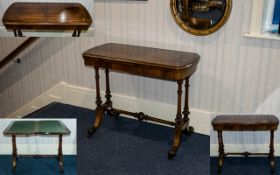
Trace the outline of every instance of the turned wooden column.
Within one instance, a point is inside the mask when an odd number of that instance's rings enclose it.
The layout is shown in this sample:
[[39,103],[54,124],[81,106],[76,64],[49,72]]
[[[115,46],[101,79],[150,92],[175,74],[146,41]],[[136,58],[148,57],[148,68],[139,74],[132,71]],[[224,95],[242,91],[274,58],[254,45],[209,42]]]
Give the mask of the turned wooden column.
[[222,131],[218,130],[218,134],[219,150],[219,154],[218,167],[218,171],[219,173],[222,169],[223,163],[223,159],[225,154],[224,151],[224,147],[222,135]]
[[96,86],[96,103],[97,107],[101,106],[102,102],[100,92],[100,83],[99,81],[100,77],[99,72],[99,67],[95,66],[97,67],[93,67],[95,68],[95,72]]
[[105,96],[106,100],[105,104],[106,102],[106,107],[109,108],[113,107],[112,106],[111,96],[112,97],[111,95],[110,86],[109,70],[108,68],[107,68],[105,69],[106,83],[106,87]]
[[271,172],[274,172],[275,170],[275,164],[274,149],[274,130],[271,130],[270,133],[270,143],[269,156],[270,160]]
[[12,135],[12,162],[13,170],[14,174],[16,170],[17,156],[17,151],[16,140],[16,136],[14,135]]
[[59,164],[60,172],[64,172],[63,165],[63,159],[62,144],[62,136],[64,135],[59,135],[59,139],[58,154],[58,158]]

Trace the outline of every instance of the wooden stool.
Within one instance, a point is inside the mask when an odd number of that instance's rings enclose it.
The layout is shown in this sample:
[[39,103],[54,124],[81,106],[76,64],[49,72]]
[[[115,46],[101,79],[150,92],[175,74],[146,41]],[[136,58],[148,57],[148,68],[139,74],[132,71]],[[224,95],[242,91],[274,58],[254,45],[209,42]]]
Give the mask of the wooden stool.
[[8,30],[13,30],[15,37],[23,37],[21,29],[32,30],[54,31],[59,30],[72,30],[74,31],[72,35],[74,37],[79,37],[82,30],[87,30],[91,24],[92,20],[90,15],[83,5],[76,3],[48,3],[16,2],[11,5],[6,11],[2,19],[3,23]]
[[[270,159],[271,172],[275,171],[274,145],[274,131],[277,130],[277,129],[279,122],[278,118],[272,115],[222,115],[215,117],[212,121],[213,129],[217,131],[218,133],[219,150],[218,171],[219,173],[222,169],[223,162],[223,158],[227,156],[228,155],[243,155],[246,157],[250,155],[267,155]],[[269,153],[251,153],[247,152],[241,153],[225,153],[224,150],[224,146],[222,136],[222,131],[270,131],[270,149]]]
[[[139,119],[140,121],[145,120],[149,120],[160,123],[170,125],[175,127],[173,143],[168,153],[168,157],[170,158],[174,157],[180,144],[182,132],[187,131],[188,132],[194,130],[189,125],[189,104],[188,106],[189,82],[190,77],[196,70],[200,57],[199,55],[194,53],[174,51],[154,48],[117,44],[111,43],[95,47],[84,52],[83,55],[85,65],[90,66],[95,68],[96,88],[96,116],[95,121],[92,126],[88,131],[88,138],[100,127],[105,112],[112,116],[118,116],[120,113],[133,116]],[[178,89],[177,93],[178,97],[177,108],[177,114],[175,118],[175,122],[165,120],[146,115],[142,112],[137,113],[113,108],[111,97],[109,74],[109,70],[135,75],[155,78],[173,81],[176,81],[178,85]],[[100,94],[99,77],[99,68],[105,68],[106,89],[105,94],[106,101],[102,105],[102,100]],[[181,110],[182,93],[183,93],[182,85],[185,80],[185,102],[183,112]]]

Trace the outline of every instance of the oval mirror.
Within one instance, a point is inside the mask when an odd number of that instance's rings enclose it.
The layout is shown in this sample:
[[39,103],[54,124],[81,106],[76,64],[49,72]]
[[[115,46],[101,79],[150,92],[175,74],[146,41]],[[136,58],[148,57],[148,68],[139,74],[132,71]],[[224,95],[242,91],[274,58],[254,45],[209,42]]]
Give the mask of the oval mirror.
[[171,0],[170,4],[172,15],[178,25],[184,30],[192,34],[197,35],[208,35],[218,30],[225,24],[229,17],[231,12],[232,6],[232,0]]

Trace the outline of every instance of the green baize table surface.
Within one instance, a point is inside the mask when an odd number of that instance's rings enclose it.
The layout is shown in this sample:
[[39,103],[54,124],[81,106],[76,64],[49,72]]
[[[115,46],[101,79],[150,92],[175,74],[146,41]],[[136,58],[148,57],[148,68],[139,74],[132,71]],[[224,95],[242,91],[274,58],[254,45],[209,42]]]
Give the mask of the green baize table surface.
[[65,135],[70,134],[70,132],[68,128],[60,121],[49,121],[46,120],[42,121],[17,121],[11,122],[4,132],[5,135],[25,135],[32,134],[51,135]]

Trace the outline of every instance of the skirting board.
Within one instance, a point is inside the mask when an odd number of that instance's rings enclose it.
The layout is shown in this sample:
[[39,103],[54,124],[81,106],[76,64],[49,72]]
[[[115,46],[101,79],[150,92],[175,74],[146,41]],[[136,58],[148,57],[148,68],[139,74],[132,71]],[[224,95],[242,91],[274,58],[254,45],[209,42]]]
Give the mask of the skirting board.
[[[269,153],[269,144],[226,144],[224,145],[225,151],[226,152],[244,152],[246,151],[256,153]],[[218,155],[218,144],[210,144],[210,156],[215,157],[219,156]],[[275,156],[280,156],[280,144],[274,144],[275,154]]]
[[[78,86],[70,85],[64,82],[61,82],[51,88],[47,91],[36,98],[29,103],[25,105],[15,112],[8,116],[10,118],[20,118],[52,102],[60,102],[77,106],[93,109],[95,108],[95,90]],[[113,93],[112,98],[113,103],[115,108],[125,109],[134,112],[144,112],[149,115],[161,118],[167,120],[174,121],[177,107],[173,105],[152,101],[137,98]],[[196,133],[198,133],[206,135],[210,135],[210,118],[211,112],[203,111],[195,109],[190,109],[190,125],[194,127]],[[102,96],[104,97],[104,92],[102,92]],[[159,110],[153,110],[155,109],[161,109]]]
[[[57,155],[58,153],[58,144],[18,144],[17,147],[17,151],[19,155]],[[76,155],[76,146],[75,146],[72,144],[63,144],[62,150],[64,155]],[[0,155],[11,155],[12,153],[12,145],[10,144],[1,144]]]

